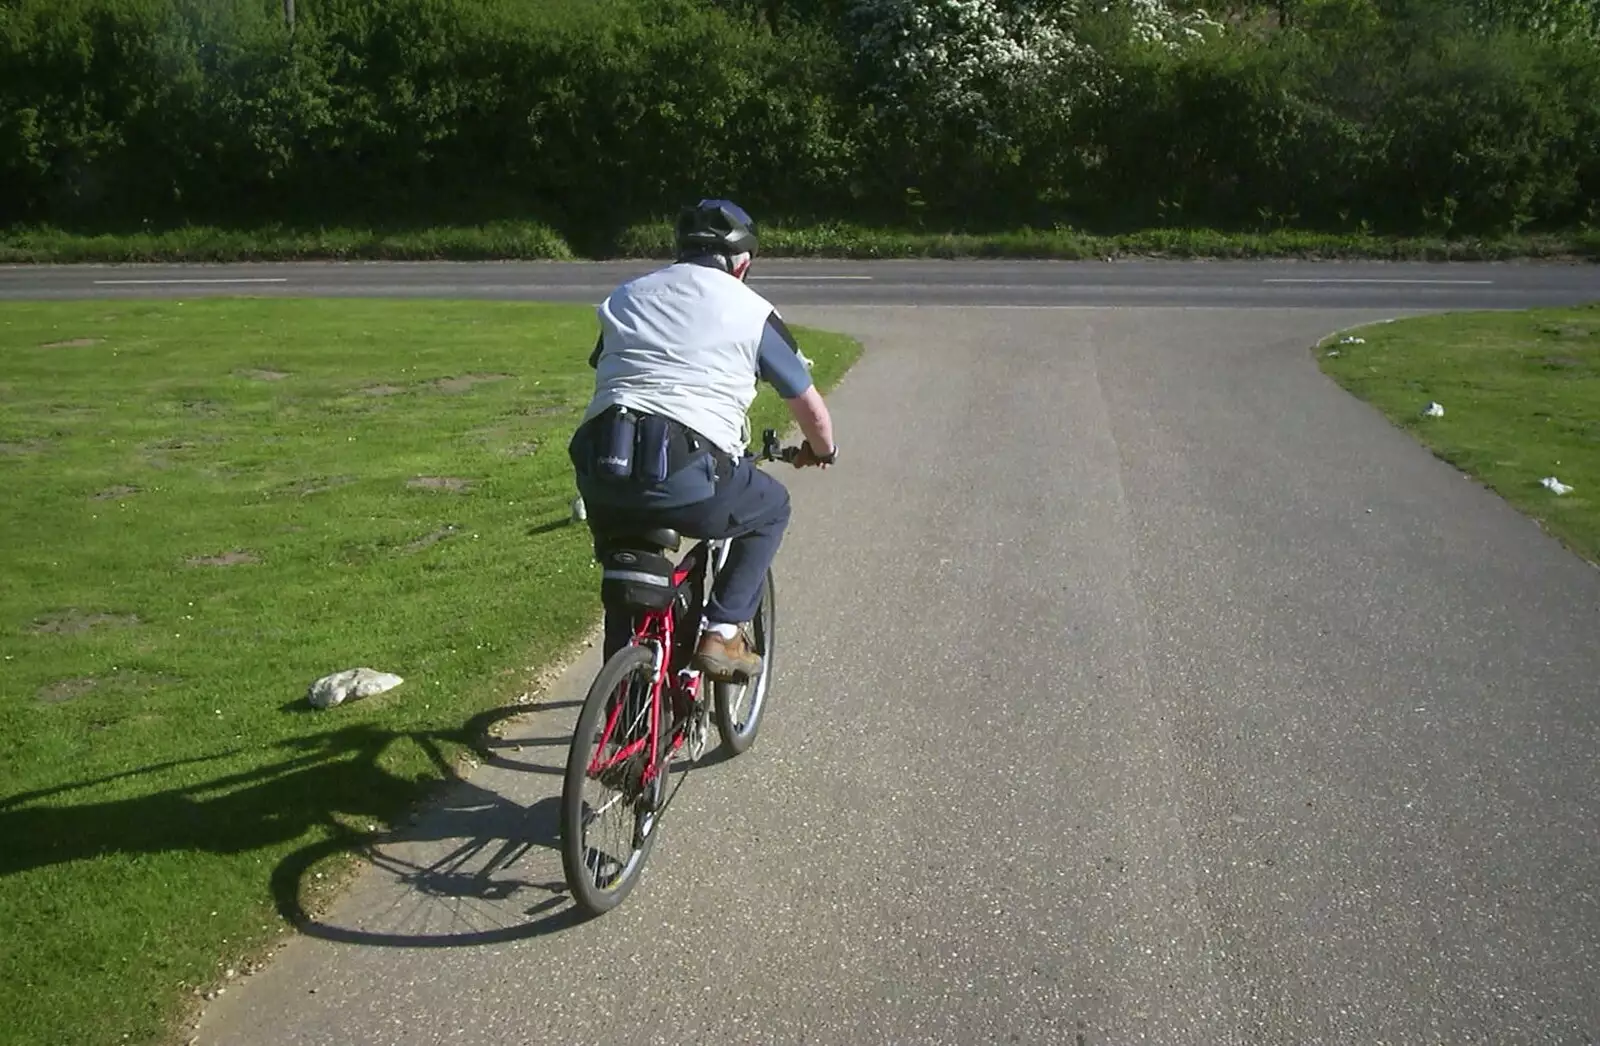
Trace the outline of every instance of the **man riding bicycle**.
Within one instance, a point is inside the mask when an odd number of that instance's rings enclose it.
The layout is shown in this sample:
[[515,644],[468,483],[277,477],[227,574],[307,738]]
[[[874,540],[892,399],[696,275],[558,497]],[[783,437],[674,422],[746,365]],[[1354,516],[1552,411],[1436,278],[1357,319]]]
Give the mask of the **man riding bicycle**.
[[[759,606],[765,576],[777,553],[790,516],[789,492],[776,478],[758,468],[748,451],[748,414],[759,378],[775,386],[806,438],[793,464],[826,467],[837,459],[830,415],[777,309],[744,282],[757,249],[755,224],[741,208],[727,200],[705,200],[681,212],[676,228],[677,262],[619,286],[597,309],[601,332],[589,361],[596,371],[596,392],[568,448],[598,550],[601,534],[627,528],[669,528],[696,539],[730,538],[728,558],[705,602],[706,626],[691,664],[712,680],[741,683],[759,675],[763,661],[750,647],[748,627]],[[605,657],[628,643],[631,622],[607,609]]]

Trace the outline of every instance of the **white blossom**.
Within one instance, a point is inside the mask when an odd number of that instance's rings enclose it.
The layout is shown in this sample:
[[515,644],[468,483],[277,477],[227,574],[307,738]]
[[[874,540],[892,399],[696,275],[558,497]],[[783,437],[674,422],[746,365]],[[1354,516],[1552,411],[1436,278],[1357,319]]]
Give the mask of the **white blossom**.
[[1142,40],[1178,48],[1215,23],[1204,15],[1178,15],[1162,0],[857,0],[851,12],[860,32],[858,59],[871,69],[875,91],[894,108],[925,119],[965,121],[980,137],[1003,143],[1010,116],[1042,103],[1063,111],[1085,97],[1092,97],[1109,73],[1094,53],[1077,39],[1077,24],[1088,9],[1104,13],[1118,7],[1130,14],[1134,33]]
[[1132,15],[1133,33],[1147,43],[1161,44],[1176,48],[1187,42],[1200,39],[1207,29],[1221,29],[1221,24],[1209,16],[1202,8],[1188,15],[1173,11],[1164,0],[1115,0],[1099,4],[1099,10],[1105,12],[1120,6],[1128,9]]

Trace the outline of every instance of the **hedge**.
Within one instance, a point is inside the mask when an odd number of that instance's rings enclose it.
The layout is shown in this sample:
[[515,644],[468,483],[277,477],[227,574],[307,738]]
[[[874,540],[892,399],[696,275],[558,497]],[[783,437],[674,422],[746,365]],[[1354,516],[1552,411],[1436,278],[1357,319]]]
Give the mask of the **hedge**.
[[1291,30],[1237,31],[1175,53],[1131,44],[1105,49],[1104,89],[1084,104],[1025,106],[1008,149],[977,152],[958,130],[908,133],[903,120],[871,105],[846,35],[762,5],[688,0],[298,0],[294,31],[283,25],[281,0],[0,0],[0,226],[48,224],[103,232],[204,222],[231,227],[328,223],[398,226],[524,220],[545,221],[585,252],[701,193],[733,194],[759,213],[791,219],[982,229],[1066,224],[1101,232],[1148,225],[1481,235],[1588,227],[1600,220],[1600,47],[1448,23],[1427,30],[1328,1]]

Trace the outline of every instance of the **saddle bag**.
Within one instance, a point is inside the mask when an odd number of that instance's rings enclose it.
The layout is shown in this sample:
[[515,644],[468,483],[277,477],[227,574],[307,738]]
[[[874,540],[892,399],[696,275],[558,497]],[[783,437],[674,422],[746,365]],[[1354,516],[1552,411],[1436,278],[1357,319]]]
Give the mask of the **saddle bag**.
[[629,611],[661,611],[671,606],[675,593],[673,581],[674,565],[666,556],[645,550],[629,548],[606,549],[600,556],[602,569],[601,598],[606,607]]

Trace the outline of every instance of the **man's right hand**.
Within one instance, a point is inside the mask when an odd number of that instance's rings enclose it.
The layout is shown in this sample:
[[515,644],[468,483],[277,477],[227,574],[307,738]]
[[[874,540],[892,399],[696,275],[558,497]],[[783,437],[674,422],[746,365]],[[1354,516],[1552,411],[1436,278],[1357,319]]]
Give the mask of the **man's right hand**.
[[818,455],[812,447],[809,440],[805,440],[793,458],[794,467],[798,468],[813,467],[828,468],[834,461],[837,451],[836,446],[827,457]]
[[801,395],[785,401],[798,424],[805,439],[800,451],[793,460],[796,467],[826,467],[832,461],[825,461],[812,448],[825,445],[835,452],[837,447],[828,410],[814,384]]

